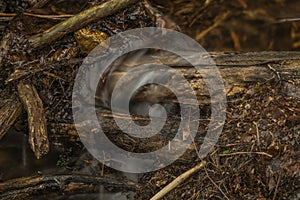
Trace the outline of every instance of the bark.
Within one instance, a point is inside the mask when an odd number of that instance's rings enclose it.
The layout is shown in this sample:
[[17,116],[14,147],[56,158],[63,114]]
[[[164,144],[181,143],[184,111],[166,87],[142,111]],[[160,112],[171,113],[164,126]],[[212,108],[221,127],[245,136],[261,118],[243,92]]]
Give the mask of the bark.
[[19,96],[23,104],[26,109],[28,115],[29,131],[29,143],[36,157],[39,159],[44,155],[46,155],[49,151],[49,142],[48,137],[46,120],[42,102],[38,95],[37,91],[33,85],[23,83],[19,83],[18,86],[18,90]]

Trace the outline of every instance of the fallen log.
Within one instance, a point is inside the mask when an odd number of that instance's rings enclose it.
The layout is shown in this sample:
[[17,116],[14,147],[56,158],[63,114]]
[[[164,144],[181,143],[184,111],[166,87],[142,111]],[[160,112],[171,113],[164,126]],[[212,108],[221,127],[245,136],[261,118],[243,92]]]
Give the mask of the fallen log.
[[[250,84],[258,86],[262,84],[278,84],[278,91],[282,91],[293,98],[300,98],[300,52],[263,52],[241,53],[220,53],[211,54],[221,75],[225,85],[226,96],[230,97],[248,89]],[[207,89],[201,75],[185,60],[177,56],[168,54],[157,54],[150,56],[146,55],[140,59],[140,62],[134,63],[122,63],[126,68],[146,63],[163,64],[173,67],[174,72],[181,72],[190,83],[197,96],[198,100],[199,106],[206,106],[211,103]],[[79,140],[74,124],[57,124],[51,123],[49,125],[54,132],[50,133],[51,140],[59,141],[59,138],[67,139],[69,137],[73,142]],[[97,116],[103,119],[102,124],[114,124],[114,118],[121,118],[126,120],[122,114],[118,115],[113,115],[109,113],[100,106],[97,110]],[[178,103],[177,100],[166,95],[162,94],[161,103]],[[125,71],[118,71],[111,74],[113,80],[116,80],[125,74]],[[142,93],[136,96],[133,100],[138,101],[143,101],[146,95]],[[135,121],[140,122],[147,121],[147,117],[133,117]],[[113,126],[109,126],[109,132],[118,132],[119,130]],[[171,119],[169,126],[170,130],[174,124]],[[100,97],[101,99],[101,89],[99,89]],[[174,116],[173,121],[178,120]],[[129,117],[128,121],[132,119]]]
[[[299,88],[300,70],[300,52],[261,52],[239,53],[232,53],[212,52],[210,55],[219,71],[225,85],[226,95],[231,96],[245,89],[248,84],[253,83],[264,83],[273,81],[282,83],[282,88],[288,93],[299,98],[300,94]],[[115,72],[111,73],[111,77],[104,77],[111,80],[107,85],[103,84],[103,87],[107,86],[110,87],[121,77],[126,74],[126,70],[139,65],[152,63],[155,65],[159,65],[163,64],[172,67],[174,72],[179,72],[190,82],[191,86],[197,93],[197,97],[201,99],[204,97],[209,95],[203,80],[203,75],[184,59],[176,55],[168,53],[157,53],[153,55],[143,55],[138,62],[132,63],[129,58],[127,62],[121,63],[122,68]],[[200,67],[204,69],[207,62],[205,59],[202,61],[197,61]],[[99,95],[101,97],[104,90],[100,84]],[[192,60],[195,55],[191,55]],[[139,98],[143,98],[143,94],[139,97]],[[112,66],[113,69],[116,66]],[[134,74],[132,79],[134,80]],[[167,100],[168,98],[163,99]]]
[[10,180],[0,183],[0,197],[2,200],[15,199],[28,199],[39,198],[44,195],[49,197],[50,196],[57,197],[61,195],[84,194],[99,193],[101,186],[112,188],[117,188],[118,191],[135,191],[141,187],[135,182],[118,180],[110,177],[94,176],[87,175],[83,174],[62,174],[60,175],[47,175],[24,177]]

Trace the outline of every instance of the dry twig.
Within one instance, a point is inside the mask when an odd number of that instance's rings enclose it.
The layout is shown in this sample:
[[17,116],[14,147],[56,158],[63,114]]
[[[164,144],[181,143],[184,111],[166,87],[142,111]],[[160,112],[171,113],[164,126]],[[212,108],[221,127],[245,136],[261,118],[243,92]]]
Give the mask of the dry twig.
[[273,157],[273,156],[267,153],[263,152],[235,152],[233,153],[224,154],[220,154],[218,155],[222,157],[227,156],[239,155],[246,154],[255,154],[267,156],[271,158]]
[[160,191],[154,196],[149,200],[157,200],[162,198],[168,193],[182,183],[192,175],[197,172],[206,165],[206,161],[203,161],[194,167],[185,172],[175,179],[169,184]]
[[58,15],[45,15],[32,13],[24,12],[23,14],[27,16],[37,17],[38,18],[53,19],[68,18],[75,16],[70,14]]

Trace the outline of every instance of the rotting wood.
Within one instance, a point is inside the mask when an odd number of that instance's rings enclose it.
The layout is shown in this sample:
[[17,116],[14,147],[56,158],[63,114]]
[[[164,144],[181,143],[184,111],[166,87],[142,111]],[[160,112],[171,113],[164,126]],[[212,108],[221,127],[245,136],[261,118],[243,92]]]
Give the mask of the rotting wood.
[[39,159],[44,155],[46,155],[49,151],[49,144],[47,130],[46,122],[45,113],[42,102],[34,86],[29,84],[23,83],[22,82],[17,85],[19,96],[23,104],[26,109],[28,117],[29,129],[29,143],[36,157]]

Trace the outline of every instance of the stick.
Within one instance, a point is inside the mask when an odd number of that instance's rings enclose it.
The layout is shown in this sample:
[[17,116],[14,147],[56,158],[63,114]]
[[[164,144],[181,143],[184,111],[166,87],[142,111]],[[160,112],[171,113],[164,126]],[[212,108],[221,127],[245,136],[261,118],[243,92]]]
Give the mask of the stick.
[[68,18],[75,16],[70,14],[58,15],[47,15],[37,14],[25,12],[23,14],[27,16],[30,16],[40,18],[49,19],[53,19]]
[[98,6],[93,7],[82,12],[56,25],[47,30],[42,33],[32,36],[29,40],[32,42],[34,47],[38,47],[51,42],[71,32],[73,32],[81,28],[94,21],[107,16],[115,13],[120,10],[125,8],[134,3],[138,0],[111,0]]
[[185,172],[175,179],[169,184],[160,191],[154,196],[149,200],[158,200],[162,198],[168,193],[176,187],[182,183],[188,178],[192,175],[197,172],[207,164],[205,163],[207,162],[203,161],[194,167]]
[[0,13],[0,17],[14,17],[18,14],[13,13]]
[[248,155],[253,154],[262,155],[267,156],[271,158],[273,157],[273,156],[267,153],[263,152],[235,152],[233,153],[223,154],[219,154],[220,157],[229,156],[239,155],[246,154],[250,154]]

